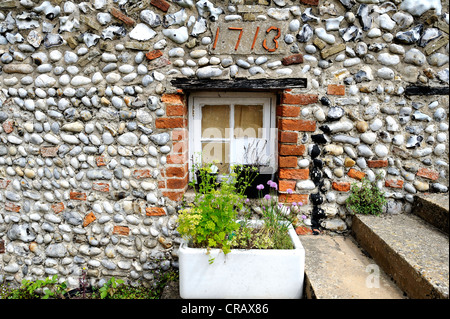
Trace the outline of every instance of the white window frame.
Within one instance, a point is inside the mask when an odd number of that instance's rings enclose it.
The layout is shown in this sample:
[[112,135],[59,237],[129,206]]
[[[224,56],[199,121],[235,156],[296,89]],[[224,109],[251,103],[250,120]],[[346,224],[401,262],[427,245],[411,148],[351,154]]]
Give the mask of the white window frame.
[[[202,116],[201,108],[205,105],[233,105],[237,104],[242,105],[248,104],[250,105],[259,104],[263,105],[263,126],[262,139],[267,139],[266,151],[265,153],[269,161],[269,165],[260,168],[260,173],[273,174],[277,171],[278,159],[277,141],[278,137],[276,126],[276,96],[274,93],[240,92],[196,92],[189,95],[189,120],[188,124],[189,136],[189,158],[190,178],[192,181],[192,166],[199,161],[198,154],[201,154],[202,150],[201,130]],[[236,150],[232,141],[233,140],[230,136],[230,165],[244,163],[236,163]],[[233,112],[234,108],[232,106],[230,117],[230,129],[234,129],[234,116]],[[209,140],[214,142],[214,139]]]

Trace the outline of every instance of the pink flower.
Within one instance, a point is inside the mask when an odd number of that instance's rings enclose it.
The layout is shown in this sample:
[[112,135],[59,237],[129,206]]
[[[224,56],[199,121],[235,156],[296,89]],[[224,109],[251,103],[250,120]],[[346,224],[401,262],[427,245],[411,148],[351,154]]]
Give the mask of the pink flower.
[[260,184],[259,185],[258,184],[256,188],[259,190],[260,190],[264,189],[264,185]]
[[304,221],[307,217],[305,215],[302,215],[301,217]]
[[300,205],[298,206],[303,206],[303,203],[301,202],[297,203]]
[[264,199],[269,200],[271,199],[271,196],[268,194],[267,193],[264,197]]
[[293,192],[292,189],[287,189],[287,193],[290,194],[294,193]]

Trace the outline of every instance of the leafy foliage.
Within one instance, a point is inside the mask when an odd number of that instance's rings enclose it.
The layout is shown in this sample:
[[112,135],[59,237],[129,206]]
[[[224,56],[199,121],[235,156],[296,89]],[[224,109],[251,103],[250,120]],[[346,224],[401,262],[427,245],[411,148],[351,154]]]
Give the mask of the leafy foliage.
[[65,282],[59,284],[58,282],[57,275],[55,275],[51,278],[49,277],[44,280],[39,280],[33,281],[24,279],[21,286],[17,289],[11,290],[6,298],[10,299],[45,299],[62,297],[66,291],[67,286]]
[[[154,272],[155,281],[151,287],[141,285],[133,286],[135,285],[126,284],[123,280],[112,277],[101,287],[90,292],[86,292],[86,287],[81,286],[81,291],[73,295],[70,293],[66,295],[66,290],[67,286],[65,282],[61,283],[57,283],[57,275],[45,280],[35,280],[37,281],[24,280],[19,288],[14,289],[4,284],[0,284],[0,299],[69,299],[160,299],[164,288],[170,281],[178,281],[178,272],[173,269],[166,270],[156,269]],[[80,281],[86,281],[86,275],[83,271]]]
[[375,180],[371,182],[366,178],[361,179],[361,185],[359,186],[354,182],[351,187],[351,192],[350,196],[346,199],[346,205],[350,212],[355,213],[370,215],[375,215],[377,216],[381,214],[383,210],[383,208],[387,201],[385,197],[383,192],[377,187],[377,181],[381,178],[378,175]]
[[224,253],[230,252],[230,234],[238,229],[239,225],[236,221],[238,211],[242,209],[245,199],[242,194],[237,193],[235,185],[231,178],[223,180],[219,188],[216,189],[216,183],[209,173],[208,169],[199,170],[200,181],[199,190],[200,191],[196,192],[192,207],[181,210],[178,219],[178,230],[183,237],[191,241],[194,247],[221,248]]
[[[288,228],[292,221],[286,212],[286,207],[278,203],[276,196],[265,195],[260,201],[263,223],[261,227],[254,227],[245,220],[238,222],[238,213],[243,212],[248,208],[245,204],[246,200],[244,195],[245,189],[259,173],[251,170],[250,174],[240,174],[242,170],[251,168],[241,167],[233,170],[230,176],[221,183],[220,188],[216,188],[216,182],[207,176],[209,169],[199,170],[200,184],[194,198],[193,205],[179,211],[178,224],[178,231],[193,247],[210,248],[219,248],[226,254],[233,248],[248,249],[252,248],[265,249],[292,249],[293,245],[288,233]],[[269,180],[271,190],[276,194],[277,184]],[[258,190],[264,189],[264,185],[258,185]]]

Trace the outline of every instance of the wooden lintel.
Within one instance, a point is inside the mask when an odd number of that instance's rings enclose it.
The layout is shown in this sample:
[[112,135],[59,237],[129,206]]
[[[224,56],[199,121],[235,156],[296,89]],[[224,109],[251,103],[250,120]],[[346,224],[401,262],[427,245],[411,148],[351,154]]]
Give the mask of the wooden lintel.
[[217,79],[197,79],[177,78],[171,81],[172,85],[178,88],[185,90],[238,90],[242,89],[247,90],[276,90],[292,88],[306,88],[307,84],[307,78],[293,78],[271,79],[252,79],[254,80],[244,79],[225,80]]
[[448,95],[449,93],[449,87],[439,87],[419,86],[407,86],[405,90],[405,95]]

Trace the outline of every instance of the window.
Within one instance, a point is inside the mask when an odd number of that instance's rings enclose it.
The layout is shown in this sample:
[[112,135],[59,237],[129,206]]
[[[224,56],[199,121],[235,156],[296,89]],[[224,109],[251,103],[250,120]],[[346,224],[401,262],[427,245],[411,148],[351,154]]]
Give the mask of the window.
[[231,165],[236,164],[260,164],[260,173],[274,173],[276,169],[276,142],[277,136],[275,126],[275,95],[264,93],[197,93],[190,96],[189,103],[189,132],[190,146],[189,153],[190,165],[209,163],[217,161],[220,175],[229,174]]

